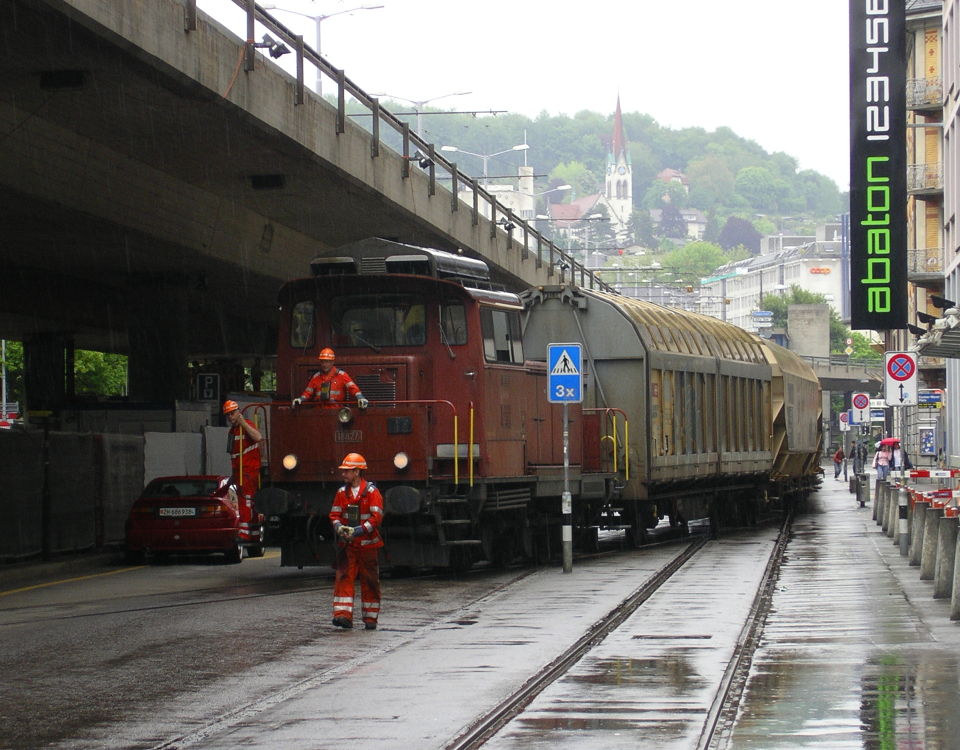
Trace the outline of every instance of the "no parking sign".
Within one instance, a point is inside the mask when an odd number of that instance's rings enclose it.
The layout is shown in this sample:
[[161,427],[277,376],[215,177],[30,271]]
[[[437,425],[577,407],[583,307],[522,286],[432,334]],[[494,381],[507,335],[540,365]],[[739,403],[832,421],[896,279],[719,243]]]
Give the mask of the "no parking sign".
[[851,397],[850,424],[862,424],[870,422],[870,398],[868,393],[853,393]]
[[885,402],[891,406],[903,406],[916,405],[918,401],[918,372],[916,355],[911,352],[887,352],[885,359]]

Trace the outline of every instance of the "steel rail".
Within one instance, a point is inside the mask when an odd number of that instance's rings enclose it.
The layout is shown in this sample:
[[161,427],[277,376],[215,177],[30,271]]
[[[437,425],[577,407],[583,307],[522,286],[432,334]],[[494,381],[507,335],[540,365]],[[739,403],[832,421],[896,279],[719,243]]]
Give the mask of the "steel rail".
[[703,547],[709,538],[705,536],[688,545],[681,553],[659,570],[640,587],[589,628],[586,633],[555,659],[540,670],[517,690],[475,722],[466,730],[445,746],[445,750],[472,750],[481,746],[519,713],[546,688],[562,676],[591,649],[601,642],[608,634],[616,629]]
[[[779,571],[790,535],[793,514],[790,510],[784,518],[775,546],[772,550],[750,611],[738,637],[733,656],[729,661],[705,721],[695,750],[722,750],[728,743],[729,737],[723,734],[723,728],[732,726],[747,677],[771,603]],[[725,722],[718,734],[718,725],[723,717]]]

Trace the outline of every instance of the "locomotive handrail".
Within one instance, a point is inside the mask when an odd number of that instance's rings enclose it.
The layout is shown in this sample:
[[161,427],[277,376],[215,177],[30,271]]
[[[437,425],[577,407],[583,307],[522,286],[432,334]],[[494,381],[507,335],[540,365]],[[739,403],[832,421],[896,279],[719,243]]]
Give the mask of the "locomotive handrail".
[[[255,23],[259,22],[282,40],[290,44],[296,57],[296,84],[294,88],[294,105],[303,104],[305,93],[303,62],[307,60],[337,85],[336,134],[345,132],[347,119],[345,94],[349,93],[358,104],[369,110],[371,117],[370,156],[379,157],[381,144],[380,125],[383,121],[402,138],[403,179],[410,177],[410,162],[421,164],[429,176],[429,195],[436,194],[437,166],[446,171],[450,179],[451,211],[458,211],[460,200],[457,182],[468,184],[473,194],[472,223],[477,226],[481,217],[490,222],[490,237],[494,237],[499,229],[507,235],[507,248],[518,246],[525,260],[534,244],[538,269],[544,264],[544,249],[550,276],[555,268],[561,268],[561,282],[565,269],[569,267],[571,281],[579,274],[581,286],[613,293],[617,290],[512,211],[481,185],[476,178],[466,178],[456,165],[448,160],[396,115],[381,107],[377,98],[370,95],[303,41],[302,35],[298,35],[252,0],[231,0],[246,13],[246,35],[244,53],[238,65],[242,62],[245,72],[254,70],[255,50],[266,45],[255,42]],[[184,27],[187,32],[196,30],[197,0],[185,0]],[[513,225],[522,230],[523,241],[513,240],[513,230],[503,227]],[[489,217],[478,207],[480,196],[489,207]],[[509,220],[502,226],[498,221],[498,215]],[[411,142],[415,153],[410,153]]]
[[[261,442],[267,453],[260,453],[269,457],[269,431],[268,427],[269,423],[266,407],[274,402],[257,402],[249,404],[241,409],[241,416],[245,416],[246,410],[252,410],[252,417],[263,436]],[[257,481],[257,488],[259,491],[262,481],[262,472],[263,460],[261,456],[261,472],[258,472]],[[257,422],[256,416],[258,412],[262,413],[263,417],[262,421]],[[241,474],[239,478],[242,484],[242,460],[241,463]]]
[[625,463],[624,469],[625,473],[625,480],[629,481],[630,477],[629,468],[629,421],[623,409],[616,407],[597,407],[593,408],[584,408],[582,412],[601,412],[606,416],[613,412],[613,436],[601,436],[601,441],[605,439],[611,439],[613,444],[613,471],[618,473],[618,461],[617,420],[616,413],[623,415],[625,433],[624,437]]
[[[414,399],[416,400],[370,401],[368,408],[383,405],[400,405],[404,404],[415,405],[423,405],[444,404],[450,407],[453,413],[453,444],[454,476],[454,484],[459,484],[459,453],[458,430],[458,416],[456,408],[450,401],[439,399]],[[472,487],[472,442],[470,447],[471,485]],[[473,412],[471,403],[471,426]]]

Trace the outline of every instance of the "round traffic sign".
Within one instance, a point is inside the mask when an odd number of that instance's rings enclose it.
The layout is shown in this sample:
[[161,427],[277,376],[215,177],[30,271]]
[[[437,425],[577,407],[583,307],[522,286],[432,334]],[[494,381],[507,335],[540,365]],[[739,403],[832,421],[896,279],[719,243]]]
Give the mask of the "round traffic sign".
[[841,412],[838,416],[839,420],[841,423],[845,423],[848,421],[849,417],[847,412]]
[[869,407],[869,398],[866,394],[858,393],[853,396],[852,400],[852,404],[856,409],[861,410],[865,409]]
[[915,360],[910,355],[900,353],[890,358],[887,364],[887,372],[890,377],[897,381],[903,382],[909,380],[913,377],[916,367]]

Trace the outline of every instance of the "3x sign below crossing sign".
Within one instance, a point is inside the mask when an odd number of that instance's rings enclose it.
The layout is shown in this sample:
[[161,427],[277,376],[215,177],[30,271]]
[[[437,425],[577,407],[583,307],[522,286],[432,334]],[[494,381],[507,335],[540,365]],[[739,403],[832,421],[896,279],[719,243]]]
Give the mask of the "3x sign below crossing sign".
[[548,373],[548,401],[552,403],[582,403],[582,348],[580,343],[569,343],[567,344],[549,344],[547,353]]

